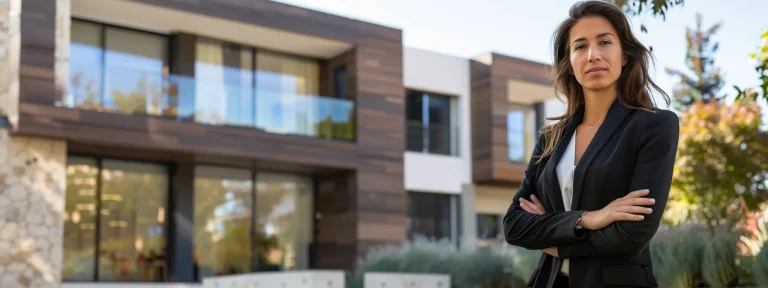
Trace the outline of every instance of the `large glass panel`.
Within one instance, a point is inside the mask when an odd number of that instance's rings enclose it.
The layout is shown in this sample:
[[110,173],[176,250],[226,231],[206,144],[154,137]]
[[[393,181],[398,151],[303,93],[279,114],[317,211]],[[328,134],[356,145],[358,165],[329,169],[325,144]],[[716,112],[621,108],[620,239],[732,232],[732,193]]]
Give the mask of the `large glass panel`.
[[501,224],[500,220],[501,216],[492,214],[477,214],[477,238],[482,239],[488,239],[495,240],[499,235]]
[[67,160],[67,180],[64,225],[62,278],[71,281],[95,281],[96,229],[97,185],[99,171],[95,159],[70,156]]
[[90,109],[97,109],[101,108],[103,64],[102,66],[103,54],[103,33],[101,25],[88,22],[73,20],[71,23],[71,40],[69,50],[70,69],[69,90],[66,102],[67,107]]
[[423,116],[424,114],[424,98],[423,93],[410,91],[406,95],[406,127],[407,131],[406,144],[407,151],[424,152],[425,134],[424,132],[425,128]]
[[197,43],[196,52],[195,74],[198,80],[196,84],[196,118],[198,122],[217,124],[224,124],[248,126],[253,125],[254,120],[253,109],[253,49],[204,38],[199,38]]
[[409,220],[408,235],[410,239],[419,236],[427,237],[433,239],[451,239],[452,235],[451,210],[451,195],[432,193],[409,192],[409,205],[408,209],[409,213]]
[[209,276],[235,274],[251,272],[252,238],[251,226],[252,222],[253,201],[252,175],[250,171],[211,167],[196,167],[195,173],[194,214],[194,242],[195,252],[194,256],[197,268],[198,280]]
[[509,160],[516,162],[527,162],[530,158],[532,154],[536,139],[536,112],[532,106],[515,104],[511,104],[507,116],[507,130],[508,150]]
[[104,98],[104,105],[107,110],[123,113],[134,114],[140,114],[163,115],[175,110],[164,96],[163,86],[165,77],[168,73],[167,59],[168,39],[163,36],[115,27],[106,27],[105,51]]
[[257,54],[256,89],[256,126],[272,133],[295,134],[313,136],[319,136],[318,128],[322,121],[330,116],[330,104],[324,99],[318,99],[312,96],[319,95],[319,66],[316,61],[282,55],[259,50]]
[[257,190],[256,203],[257,207],[256,242],[259,259],[259,270],[276,270],[309,269],[309,253],[308,249],[312,238],[312,183],[310,179],[296,176],[263,173],[257,175]]
[[160,165],[112,160],[104,160],[101,175],[101,206],[99,227],[100,231],[99,272],[99,281],[162,281],[166,279],[166,240],[167,198],[169,187],[169,181],[166,168]]
[[427,124],[429,128],[428,143],[428,150],[430,153],[447,155],[451,155],[451,147],[452,143],[451,138],[451,102],[449,96],[432,95],[428,95],[428,115]]

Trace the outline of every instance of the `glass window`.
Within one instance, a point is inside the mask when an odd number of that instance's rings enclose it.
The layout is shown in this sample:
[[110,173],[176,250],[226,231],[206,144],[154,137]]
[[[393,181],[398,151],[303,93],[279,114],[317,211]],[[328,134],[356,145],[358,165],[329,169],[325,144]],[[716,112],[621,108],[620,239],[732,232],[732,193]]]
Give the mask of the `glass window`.
[[99,171],[96,159],[84,158],[70,156],[67,160],[67,175],[63,246],[64,250],[62,272],[62,278],[66,280],[79,281],[93,281],[95,277],[96,231],[97,185]]
[[99,280],[122,281],[159,281],[165,279],[166,237],[166,212],[169,181],[165,167],[151,164],[109,160],[104,160],[101,173],[101,198],[100,229]]
[[103,64],[102,66],[103,52],[103,39],[102,26],[93,23],[73,20],[71,24],[70,57],[69,94],[66,100],[67,107],[90,109],[96,109],[101,107]]
[[[64,261],[63,276],[65,280],[97,281],[162,281],[166,279],[166,240],[167,198],[169,187],[169,179],[165,166],[151,164],[112,160],[102,160],[100,164],[96,159],[73,157],[68,158],[67,197],[64,238]],[[98,257],[98,277],[95,267]]]
[[525,142],[525,120],[523,111],[509,111],[507,115],[508,149],[508,156],[511,161],[520,162],[524,161],[526,151]]
[[501,230],[501,216],[492,214],[477,214],[477,238],[482,239],[487,239],[492,240],[497,239]]
[[532,106],[513,105],[507,113],[507,130],[508,152],[508,157],[510,161],[527,163],[532,154],[536,139],[536,113]]
[[203,123],[251,126],[254,122],[253,85],[253,49],[200,37],[197,42],[195,67],[197,96],[195,100],[196,114],[196,120]]
[[423,117],[424,113],[423,104],[424,100],[423,93],[419,92],[409,91],[406,96],[405,110],[406,108],[407,143],[406,147],[408,151],[420,152],[424,152],[425,132],[424,134],[425,127]]
[[312,240],[313,187],[311,179],[292,175],[257,173],[255,192],[252,182],[253,175],[250,171],[215,167],[197,167],[195,179],[195,256],[199,279],[210,276],[246,273],[254,271],[273,271],[309,268],[309,246]]
[[310,179],[296,176],[264,173],[258,173],[257,180],[256,209],[257,213],[256,226],[256,242],[259,259],[259,271],[305,269],[309,269],[309,248],[312,238],[312,202],[312,183]]
[[449,155],[457,155],[456,143],[454,137],[456,137],[452,121],[452,100],[449,96],[432,94],[415,91],[409,91],[406,96],[406,107],[407,145],[406,149],[409,151]]
[[123,113],[128,113],[160,115],[167,106],[163,94],[163,81],[167,72],[168,38],[153,34],[120,28],[106,27],[105,53],[105,65],[104,85],[105,89],[104,102],[105,108]]
[[250,171],[211,167],[196,167],[194,186],[195,191],[194,202],[194,241],[195,253],[194,258],[197,265],[198,280],[208,276],[246,273],[251,271],[251,228],[253,207],[252,202],[253,196],[252,177]]
[[70,96],[67,100],[70,107],[96,109],[131,114],[141,114],[162,115],[171,113],[175,108],[164,96],[163,85],[168,72],[168,38],[160,35],[77,20],[73,20],[71,27],[70,62]]
[[408,212],[409,218],[408,233],[408,237],[412,239],[420,236],[438,240],[443,239],[453,240],[454,224],[454,211],[452,202],[455,201],[455,196],[445,194],[412,192],[408,192],[409,202]]
[[328,99],[318,99],[314,96],[319,94],[319,65],[316,61],[262,51],[258,51],[257,56],[256,86],[257,92],[256,115],[258,127],[274,133],[295,134],[313,136],[318,136],[317,125],[330,114],[330,109]]
[[447,96],[431,95],[427,98],[428,104],[428,125],[429,129],[428,142],[429,143],[428,150],[430,153],[447,155],[451,155],[452,138],[451,137],[451,107],[450,103],[451,99]]

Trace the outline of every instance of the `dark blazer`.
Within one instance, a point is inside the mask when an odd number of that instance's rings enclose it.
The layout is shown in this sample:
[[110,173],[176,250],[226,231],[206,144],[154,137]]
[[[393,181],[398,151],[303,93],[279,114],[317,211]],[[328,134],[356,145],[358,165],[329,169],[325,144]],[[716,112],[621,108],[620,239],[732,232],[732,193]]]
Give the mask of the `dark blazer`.
[[[544,253],[529,280],[528,287],[550,288],[558,274],[563,259],[570,259],[570,288],[631,287],[658,287],[657,282],[652,272],[649,242],[657,231],[667,200],[670,188],[679,135],[679,121],[677,115],[667,110],[651,109],[653,112],[625,107],[616,100],[610,108],[605,119],[583,154],[574,172],[573,198],[571,211],[565,211],[556,171],[556,167],[568,145],[568,141],[583,118],[583,105],[563,132],[554,153],[537,164],[537,155],[541,155],[547,140],[540,136],[525,172],[525,177],[504,218],[505,239],[509,244],[533,250],[557,247],[559,258]],[[600,230],[592,231],[574,228],[582,212],[602,209],[612,201],[640,188],[650,190],[648,197],[654,198],[653,213],[640,222],[615,222]],[[532,194],[537,196],[546,210],[546,214],[540,215],[524,211],[519,205],[520,196],[529,200]]]

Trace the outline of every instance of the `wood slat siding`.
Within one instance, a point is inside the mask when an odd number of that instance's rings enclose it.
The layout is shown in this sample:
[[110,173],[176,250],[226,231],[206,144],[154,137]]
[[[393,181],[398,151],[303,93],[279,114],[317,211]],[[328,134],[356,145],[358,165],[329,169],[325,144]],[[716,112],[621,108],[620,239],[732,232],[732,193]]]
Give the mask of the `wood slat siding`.
[[508,91],[508,81],[512,79],[546,85],[552,85],[550,78],[550,65],[520,59],[493,53],[490,65],[472,60],[470,64],[472,103],[471,115],[472,119],[473,150],[472,154],[473,164],[473,181],[479,183],[505,185],[515,185],[523,180],[526,164],[511,162],[508,157],[507,128],[507,113],[509,108]]
[[[297,171],[314,175],[317,186],[315,210],[321,217],[315,220],[314,242],[312,246],[312,268],[353,270],[358,259],[377,245],[398,243],[406,239],[407,197],[404,190],[403,157],[405,146],[402,34],[399,30],[270,1],[240,0],[128,0],[136,2],[175,9],[303,34],[352,43],[354,48],[331,59],[321,60],[321,93],[329,96],[332,90],[331,75],[334,65],[346,64],[349,78],[348,98],[355,101],[356,138],[354,142],[334,141],[309,137],[271,134],[252,128],[216,126],[143,116],[133,116],[55,107],[54,67],[55,1],[23,1],[20,112],[18,134],[67,139],[72,152],[164,162],[219,164],[236,167],[252,167],[276,170]],[[194,35],[182,34],[172,37],[172,49],[194,42]],[[184,75],[194,74],[190,67],[177,64],[174,69]],[[177,54],[172,57],[187,59],[193,54]]]

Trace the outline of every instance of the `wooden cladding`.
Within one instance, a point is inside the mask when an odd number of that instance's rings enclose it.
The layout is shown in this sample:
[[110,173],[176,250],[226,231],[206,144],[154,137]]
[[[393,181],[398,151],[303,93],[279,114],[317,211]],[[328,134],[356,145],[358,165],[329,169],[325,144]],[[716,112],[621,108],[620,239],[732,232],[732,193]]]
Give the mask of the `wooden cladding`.
[[522,181],[527,164],[522,162],[516,162],[509,160],[508,146],[507,113],[510,107],[508,84],[509,80],[516,80],[546,85],[551,85],[549,74],[549,65],[529,61],[492,53],[489,63],[472,60],[470,64],[471,82],[471,94],[472,148],[473,181],[479,183],[515,184]]

